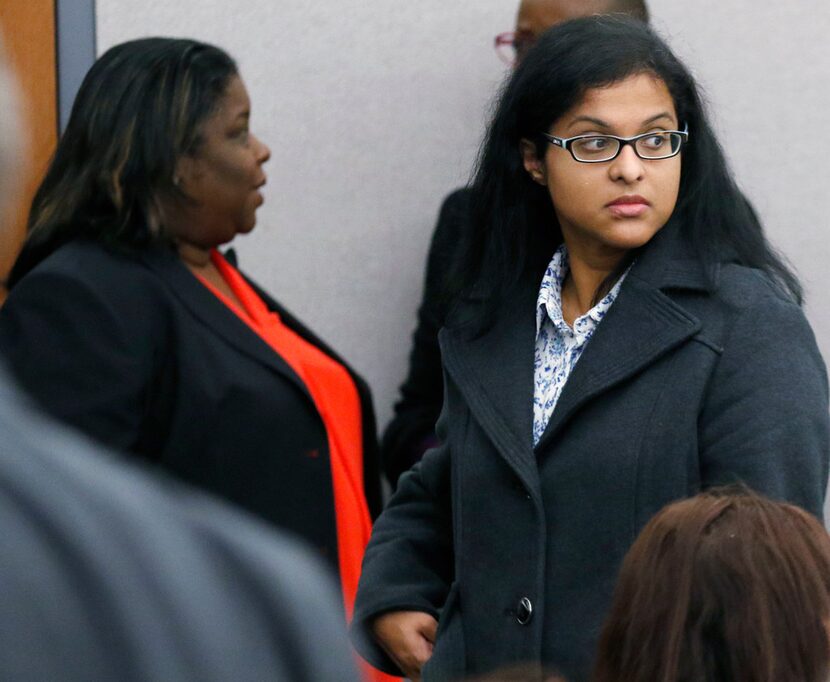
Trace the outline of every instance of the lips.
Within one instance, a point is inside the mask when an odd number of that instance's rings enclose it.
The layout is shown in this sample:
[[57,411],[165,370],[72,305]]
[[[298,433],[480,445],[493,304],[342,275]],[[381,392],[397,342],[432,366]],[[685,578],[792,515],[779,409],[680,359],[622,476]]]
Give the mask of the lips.
[[605,205],[613,215],[620,217],[638,217],[648,210],[650,203],[643,197],[639,195],[623,195]]
[[256,192],[257,206],[263,205],[264,201],[264,197],[262,193],[262,189],[266,183],[266,181],[264,178],[262,181],[254,186],[255,194]]

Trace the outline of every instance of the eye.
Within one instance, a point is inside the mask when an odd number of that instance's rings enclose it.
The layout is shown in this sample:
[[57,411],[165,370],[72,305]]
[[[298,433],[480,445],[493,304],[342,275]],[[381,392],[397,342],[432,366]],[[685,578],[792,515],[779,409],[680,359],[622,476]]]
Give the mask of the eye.
[[591,136],[574,140],[572,149],[576,153],[578,157],[590,159],[599,156],[604,156],[614,149],[614,145],[616,145],[616,140],[605,136]]
[[609,138],[603,137],[593,137],[584,139],[580,142],[580,146],[587,152],[598,152],[606,150],[610,146],[610,142]]
[[654,133],[640,139],[639,143],[645,148],[651,150],[659,150],[668,143],[668,135],[665,133]]

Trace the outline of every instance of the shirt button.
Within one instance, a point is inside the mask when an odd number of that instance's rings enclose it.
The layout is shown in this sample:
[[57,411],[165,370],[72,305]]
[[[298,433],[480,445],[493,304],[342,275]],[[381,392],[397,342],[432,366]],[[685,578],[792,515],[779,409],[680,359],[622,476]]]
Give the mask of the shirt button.
[[517,622],[521,625],[528,625],[532,619],[533,611],[532,603],[529,598],[523,596],[519,601],[516,613]]

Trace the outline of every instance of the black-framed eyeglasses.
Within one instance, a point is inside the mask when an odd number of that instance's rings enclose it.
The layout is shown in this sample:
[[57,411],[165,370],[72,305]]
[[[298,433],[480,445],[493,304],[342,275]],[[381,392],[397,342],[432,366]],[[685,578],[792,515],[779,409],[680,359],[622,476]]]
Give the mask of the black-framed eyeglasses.
[[679,153],[683,145],[688,142],[688,126],[685,126],[683,131],[656,131],[629,137],[622,137],[610,135],[581,135],[569,138],[563,138],[545,133],[541,135],[552,144],[568,151],[576,161],[584,163],[599,163],[616,159],[625,145],[630,145],[640,159],[657,160],[673,157]]

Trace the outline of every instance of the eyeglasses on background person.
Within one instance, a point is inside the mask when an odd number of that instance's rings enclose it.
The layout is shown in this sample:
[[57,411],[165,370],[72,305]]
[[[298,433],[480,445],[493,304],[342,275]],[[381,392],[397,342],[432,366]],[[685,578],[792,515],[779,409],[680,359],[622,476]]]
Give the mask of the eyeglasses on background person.
[[503,32],[494,37],[494,47],[497,54],[502,61],[511,66],[515,66],[522,60],[534,43],[536,39],[533,35],[525,32]]
[[568,138],[563,138],[544,133],[543,137],[552,144],[568,151],[576,161],[584,163],[598,163],[613,160],[620,154],[624,146],[630,145],[640,159],[655,160],[673,157],[679,153],[683,144],[688,141],[688,125],[682,131],[656,131],[629,137],[622,137],[611,135],[581,135]]

